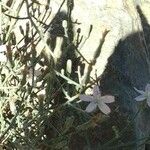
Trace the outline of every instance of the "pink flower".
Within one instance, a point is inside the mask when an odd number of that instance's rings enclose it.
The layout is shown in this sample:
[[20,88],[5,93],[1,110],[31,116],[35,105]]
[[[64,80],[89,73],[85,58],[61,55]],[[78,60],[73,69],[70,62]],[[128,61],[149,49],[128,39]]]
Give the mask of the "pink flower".
[[141,101],[146,100],[149,107],[150,107],[150,84],[147,84],[145,88],[145,91],[136,89],[137,88],[134,88],[137,92],[141,94],[141,95],[138,96],[134,99],[137,101]]
[[109,95],[101,96],[101,93],[98,86],[96,86],[98,85],[94,86],[93,91],[93,96],[83,94],[78,97],[83,101],[90,102],[90,103],[87,107],[85,111],[89,113],[94,111],[97,107],[97,105],[99,109],[105,114],[109,114],[111,112],[110,108],[105,104],[107,103],[111,103],[115,101],[115,100],[114,96]]

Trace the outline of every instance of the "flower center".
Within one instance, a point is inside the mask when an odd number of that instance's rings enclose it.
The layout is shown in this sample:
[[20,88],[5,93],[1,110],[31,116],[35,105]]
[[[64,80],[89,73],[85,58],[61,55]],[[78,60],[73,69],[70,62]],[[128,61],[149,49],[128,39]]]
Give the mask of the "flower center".
[[95,97],[94,95],[94,99],[96,103],[99,101],[100,101],[100,97],[102,97],[100,95],[96,95]]

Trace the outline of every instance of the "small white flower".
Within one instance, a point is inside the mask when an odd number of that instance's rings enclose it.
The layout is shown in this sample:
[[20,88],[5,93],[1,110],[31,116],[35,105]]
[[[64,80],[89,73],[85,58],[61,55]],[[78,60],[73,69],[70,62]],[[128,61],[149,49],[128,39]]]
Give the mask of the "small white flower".
[[5,52],[7,49],[6,45],[0,45],[0,53],[3,52]]
[[5,54],[4,54],[7,50],[7,49],[6,45],[0,45],[0,62],[6,62],[7,60],[7,58]]
[[134,99],[137,101],[142,101],[146,99],[148,105],[150,108],[150,84],[147,84],[145,88],[145,91],[139,90],[135,88],[134,88],[137,92],[141,94],[141,95],[138,96]]
[[97,105],[99,109],[105,114],[109,114],[111,112],[110,108],[104,103],[111,103],[115,101],[114,96],[109,95],[101,96],[101,93],[98,86],[96,86],[98,85],[94,86],[93,91],[93,96],[83,94],[78,97],[83,101],[89,102],[91,103],[87,106],[86,111],[87,112],[89,113],[95,110],[97,107]]

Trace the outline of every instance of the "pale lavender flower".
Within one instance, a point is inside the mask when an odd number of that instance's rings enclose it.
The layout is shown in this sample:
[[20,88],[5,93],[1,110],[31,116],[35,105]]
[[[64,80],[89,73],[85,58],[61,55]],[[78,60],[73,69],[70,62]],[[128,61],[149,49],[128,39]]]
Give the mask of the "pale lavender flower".
[[111,103],[115,101],[115,100],[114,96],[109,95],[101,96],[101,93],[98,86],[96,86],[98,85],[94,86],[93,91],[93,96],[83,94],[79,96],[80,100],[88,102],[90,102],[90,103],[87,107],[85,111],[89,113],[94,111],[97,107],[105,114],[109,114],[111,112],[110,108],[104,103]]
[[134,88],[137,92],[141,94],[141,95],[138,96],[134,99],[137,101],[141,101],[146,100],[149,107],[150,107],[150,84],[147,84],[145,88],[145,91],[136,89],[137,88]]

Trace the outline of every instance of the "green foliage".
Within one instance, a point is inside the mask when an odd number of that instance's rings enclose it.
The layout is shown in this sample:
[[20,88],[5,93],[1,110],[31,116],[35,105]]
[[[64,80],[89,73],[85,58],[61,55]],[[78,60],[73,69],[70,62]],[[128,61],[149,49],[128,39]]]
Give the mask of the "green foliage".
[[[69,44],[64,47],[64,52],[58,62],[57,57],[47,44],[44,33],[48,30],[43,30],[43,25],[47,23],[47,19],[50,14],[47,7],[45,5],[46,11],[41,15],[41,9],[42,5],[36,1],[32,3],[27,0],[18,2],[14,0],[9,0],[6,4],[3,0],[0,4],[1,10],[1,23],[0,25],[2,30],[0,42],[2,49],[2,45],[7,47],[2,53],[6,60],[0,60],[0,136],[0,141],[3,148],[10,149],[68,149],[72,135],[76,134],[93,127],[93,121],[88,121],[89,116],[81,109],[79,104],[75,104],[80,92],[84,89],[81,83],[81,73],[79,69],[75,74],[74,72],[72,64],[76,56],[67,58],[68,50],[75,50],[73,46],[68,46]],[[60,118],[57,115],[55,120],[53,117],[56,113],[65,114]],[[64,61],[66,58],[66,68],[63,64],[59,64],[60,60]],[[67,114],[65,108],[67,107],[71,110]],[[68,42],[72,42],[72,38],[68,36]],[[21,16],[23,11],[24,11],[27,16]],[[52,123],[46,120],[52,120]],[[16,7],[16,11],[12,9]],[[38,47],[41,43],[42,47]],[[61,120],[57,123],[57,119]],[[50,131],[52,135],[48,135]],[[48,131],[47,128],[51,127]],[[71,36],[73,35],[69,34],[67,35]],[[60,66],[62,70],[60,71]]]

